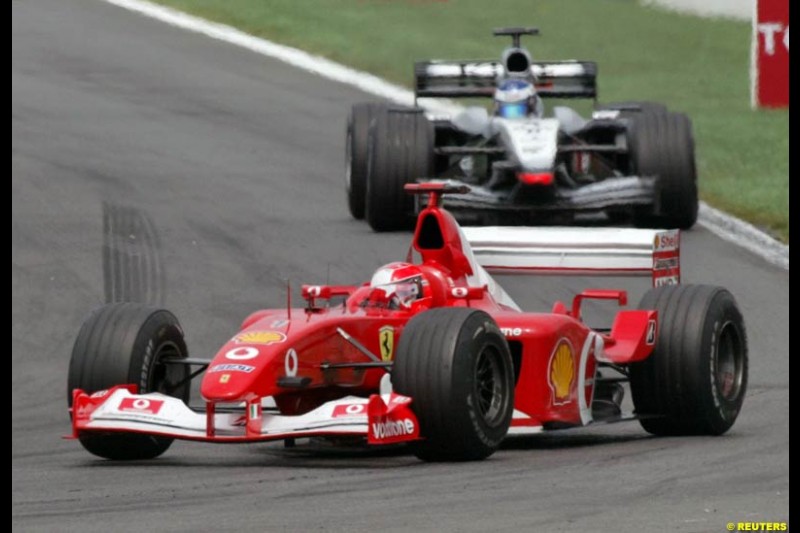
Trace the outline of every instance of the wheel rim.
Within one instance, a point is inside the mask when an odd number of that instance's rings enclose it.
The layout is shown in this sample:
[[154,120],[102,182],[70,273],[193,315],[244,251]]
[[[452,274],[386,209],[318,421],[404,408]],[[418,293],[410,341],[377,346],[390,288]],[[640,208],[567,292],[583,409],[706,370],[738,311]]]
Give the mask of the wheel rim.
[[168,365],[161,362],[165,358],[178,358],[182,357],[181,350],[174,344],[170,342],[160,345],[157,349],[154,357],[154,361],[153,369],[148,379],[146,392],[157,392],[178,398],[183,398],[183,394],[184,386],[177,387],[174,386],[186,377],[186,366],[174,364]]
[[739,331],[732,322],[725,322],[720,331],[719,340],[714,356],[715,369],[714,376],[716,387],[722,399],[729,402],[737,399],[741,391],[744,377],[744,353],[742,339]]
[[475,372],[475,388],[474,392],[476,400],[478,413],[482,416],[486,424],[493,427],[499,425],[504,419],[508,394],[507,387],[507,382],[499,351],[494,347],[488,346],[481,351],[476,361]]

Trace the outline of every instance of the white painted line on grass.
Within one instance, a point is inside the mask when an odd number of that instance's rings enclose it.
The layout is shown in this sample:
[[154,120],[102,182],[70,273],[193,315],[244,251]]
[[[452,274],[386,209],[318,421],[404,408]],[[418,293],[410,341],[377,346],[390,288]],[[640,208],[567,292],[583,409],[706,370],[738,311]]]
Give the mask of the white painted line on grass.
[[[371,74],[356,70],[322,57],[310,54],[301,50],[252,36],[230,26],[216,23],[173,9],[142,0],[105,0],[109,3],[161,21],[177,27],[205,35],[273,58],[328,79],[352,86],[362,91],[402,105],[412,105],[414,100],[413,92],[401,86],[389,82]],[[782,244],[750,224],[709,206],[701,202],[698,223],[713,233],[762,257],[770,263],[789,270],[789,246]],[[426,101],[424,107],[433,113],[450,113],[459,107],[447,102]]]

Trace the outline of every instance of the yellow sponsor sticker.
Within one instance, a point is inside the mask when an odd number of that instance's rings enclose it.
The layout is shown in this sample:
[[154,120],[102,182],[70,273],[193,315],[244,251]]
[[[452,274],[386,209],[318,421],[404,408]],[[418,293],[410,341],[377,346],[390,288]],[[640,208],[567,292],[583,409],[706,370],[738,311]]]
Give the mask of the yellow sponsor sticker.
[[233,341],[239,344],[252,344],[267,345],[284,342],[286,339],[286,335],[280,332],[272,331],[251,331],[247,332],[241,333],[233,337]]

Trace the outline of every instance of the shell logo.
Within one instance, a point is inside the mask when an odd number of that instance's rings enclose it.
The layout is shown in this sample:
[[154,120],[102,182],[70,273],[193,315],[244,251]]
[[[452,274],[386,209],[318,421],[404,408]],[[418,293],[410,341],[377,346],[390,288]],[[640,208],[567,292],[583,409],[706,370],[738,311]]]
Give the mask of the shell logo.
[[553,392],[553,403],[557,405],[568,403],[572,400],[570,394],[575,377],[575,367],[572,347],[566,339],[561,339],[557,344],[550,359],[548,375],[550,386]]
[[285,334],[274,331],[251,331],[247,332],[241,333],[233,338],[233,341],[239,344],[254,344],[267,345],[284,342],[286,338]]

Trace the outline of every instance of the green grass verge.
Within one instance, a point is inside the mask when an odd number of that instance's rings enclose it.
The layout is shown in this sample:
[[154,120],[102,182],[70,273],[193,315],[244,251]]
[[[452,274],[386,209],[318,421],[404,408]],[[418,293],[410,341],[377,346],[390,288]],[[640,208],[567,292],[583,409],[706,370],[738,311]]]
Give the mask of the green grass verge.
[[506,25],[534,25],[542,29],[542,36],[524,39],[536,59],[587,59],[599,62],[600,102],[627,100],[655,100],[689,114],[694,123],[701,194],[708,203],[748,220],[788,242],[789,174],[788,151],[789,111],[751,111],[749,104],[750,25],[744,22],[693,17],[641,6],[634,0],[507,0],[492,2],[482,0],[158,0],[166,5],[238,27],[249,33],[303,49],[410,86],[413,60],[436,58],[448,59],[497,58],[509,40],[491,37],[491,28]]

